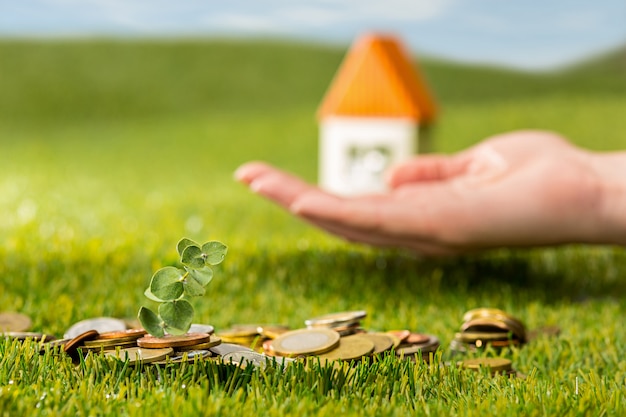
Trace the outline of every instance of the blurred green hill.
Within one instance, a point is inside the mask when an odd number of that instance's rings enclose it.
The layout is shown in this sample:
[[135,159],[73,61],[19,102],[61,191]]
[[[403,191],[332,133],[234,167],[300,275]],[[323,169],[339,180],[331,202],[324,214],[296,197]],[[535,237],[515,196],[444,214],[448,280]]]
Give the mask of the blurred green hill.
[[[190,40],[6,40],[0,40],[0,123],[12,125],[60,123],[102,120],[147,119],[180,114],[278,111],[284,108],[300,108],[313,113],[345,53],[345,48],[308,44],[268,41]],[[564,70],[540,73],[516,71],[502,68],[472,66],[420,57],[420,66],[441,104],[513,100],[541,96],[623,96],[626,92],[626,47]]]

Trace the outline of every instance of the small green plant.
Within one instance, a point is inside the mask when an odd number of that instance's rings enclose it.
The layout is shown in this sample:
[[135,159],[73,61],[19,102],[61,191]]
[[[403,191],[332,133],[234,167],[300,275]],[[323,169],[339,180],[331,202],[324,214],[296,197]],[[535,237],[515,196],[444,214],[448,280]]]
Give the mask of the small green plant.
[[187,333],[192,323],[194,312],[193,306],[188,300],[193,297],[205,295],[205,286],[213,279],[213,271],[210,266],[216,265],[222,262],[227,252],[227,247],[219,241],[210,241],[201,245],[187,238],[182,238],[177,245],[177,249],[183,269],[171,266],[161,268],[152,276],[149,287],[144,292],[147,298],[160,303],[158,310],[158,314],[143,306],[139,311],[138,317],[144,329],[153,336],[162,337],[166,334],[179,335]]

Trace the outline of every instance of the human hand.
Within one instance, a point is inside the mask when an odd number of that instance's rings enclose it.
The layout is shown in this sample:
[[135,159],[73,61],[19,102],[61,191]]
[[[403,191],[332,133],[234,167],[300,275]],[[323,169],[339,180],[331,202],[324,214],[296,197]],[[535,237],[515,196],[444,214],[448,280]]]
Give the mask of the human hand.
[[260,162],[247,163],[237,170],[236,178],[257,193],[277,203],[295,215],[329,232],[351,241],[386,247],[403,247],[428,255],[453,254],[498,247],[542,246],[578,242],[601,243],[605,240],[608,226],[601,215],[603,198],[591,152],[577,148],[555,134],[537,131],[520,131],[493,137],[471,148],[453,155],[422,155],[392,169],[388,174],[389,191],[381,194],[346,198],[332,195],[292,175]]

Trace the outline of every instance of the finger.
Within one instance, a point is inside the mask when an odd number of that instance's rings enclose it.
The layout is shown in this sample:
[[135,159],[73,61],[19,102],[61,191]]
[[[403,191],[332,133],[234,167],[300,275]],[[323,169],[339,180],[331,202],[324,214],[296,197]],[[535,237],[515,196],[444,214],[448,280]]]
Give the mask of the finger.
[[312,219],[306,219],[310,223],[321,229],[326,231],[350,242],[363,244],[385,248],[403,248],[422,255],[431,256],[448,256],[465,252],[462,248],[456,248],[445,245],[434,243],[419,241],[414,238],[402,238],[371,233],[363,232],[357,229],[351,229],[342,224]]
[[270,165],[263,162],[257,161],[252,161],[254,162],[249,162],[242,165],[235,171],[234,176],[236,180],[245,184],[249,184],[259,177],[272,172],[276,170]]
[[467,157],[463,156],[429,155],[423,155],[391,168],[387,175],[387,182],[391,188],[395,188],[407,183],[431,181],[442,181],[456,176],[462,174],[465,170],[469,162]]
[[284,171],[277,169],[266,164],[256,164],[250,167],[246,167],[240,174],[242,178],[242,182],[248,182],[250,189],[256,193],[266,198],[271,200],[287,209],[291,206],[292,202],[302,195],[312,191],[319,190],[314,186],[309,184],[297,177]]

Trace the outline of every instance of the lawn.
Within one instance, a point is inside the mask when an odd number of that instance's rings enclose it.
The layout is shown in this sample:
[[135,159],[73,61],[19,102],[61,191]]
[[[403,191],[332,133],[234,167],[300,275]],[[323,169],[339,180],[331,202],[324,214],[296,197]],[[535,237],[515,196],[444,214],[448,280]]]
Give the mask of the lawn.
[[[132,368],[94,358],[75,367],[69,358],[38,354],[33,345],[0,340],[0,414],[7,415],[332,415],[624,415],[626,411],[626,333],[620,320],[626,315],[626,252],[625,248],[572,246],[546,249],[499,250],[479,255],[432,260],[399,251],[374,249],[346,243],[303,224],[233,181],[232,174],[239,164],[252,159],[267,160],[314,181],[316,176],[317,127],[314,113],[345,51],[339,47],[266,41],[35,41],[3,40],[0,49],[0,311],[19,311],[33,318],[33,330],[60,335],[74,322],[99,315],[133,319],[141,305],[149,305],[142,293],[156,268],[177,263],[176,243],[182,236],[201,241],[218,239],[230,247],[208,290],[209,294],[195,303],[196,321],[213,324],[218,330],[236,323],[282,323],[298,329],[308,317],[337,311],[363,309],[369,312],[363,327],[382,330],[403,328],[439,336],[443,346],[431,365],[415,364],[388,357],[380,362],[338,367],[239,370],[209,362],[163,369],[152,367]],[[576,143],[600,151],[626,147],[626,78],[622,51],[559,72],[526,73],[498,68],[472,67],[420,57],[420,65],[438,99],[442,115],[433,133],[433,148],[441,152],[457,151],[490,135],[518,128],[551,129],[562,133]],[[502,308],[523,320],[529,329],[556,324],[562,330],[559,337],[541,336],[522,348],[502,352],[526,378],[492,377],[441,365],[454,360],[448,348],[466,310],[481,306]]]

